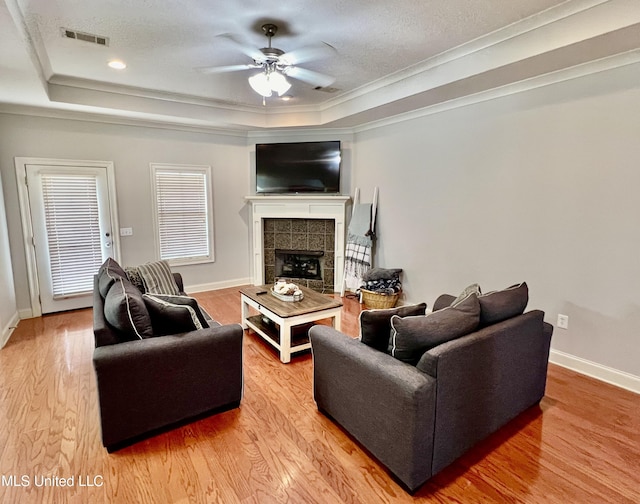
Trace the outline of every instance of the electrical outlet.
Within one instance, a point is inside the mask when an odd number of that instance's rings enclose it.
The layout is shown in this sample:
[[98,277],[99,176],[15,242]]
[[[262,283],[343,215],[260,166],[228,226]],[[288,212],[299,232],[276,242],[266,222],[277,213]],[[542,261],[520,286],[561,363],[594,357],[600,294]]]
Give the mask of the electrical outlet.
[[132,236],[133,234],[133,229],[130,227],[126,227],[128,228],[120,228],[119,232],[120,234],[120,236]]
[[559,314],[558,313],[557,323],[557,327],[560,328],[564,329],[568,329],[569,318],[567,315]]

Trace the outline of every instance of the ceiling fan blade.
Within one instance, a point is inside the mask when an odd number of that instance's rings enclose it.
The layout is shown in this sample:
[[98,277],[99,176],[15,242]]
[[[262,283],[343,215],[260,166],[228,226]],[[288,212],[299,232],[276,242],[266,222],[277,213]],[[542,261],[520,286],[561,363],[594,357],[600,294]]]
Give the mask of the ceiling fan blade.
[[257,48],[252,46],[238,36],[230,33],[224,33],[216,36],[222,38],[229,40],[240,51],[255,60],[264,60],[264,54]]
[[213,74],[245,70],[253,68],[258,68],[258,65],[244,64],[240,64],[236,65],[216,66],[196,67],[195,70],[205,74]]
[[335,78],[330,76],[306,69],[298,67],[287,67],[283,72],[288,76],[292,77],[292,78],[306,82],[316,87],[326,87],[332,84],[335,80]]
[[334,47],[326,43],[322,43],[322,44],[314,46],[303,47],[286,53],[279,58],[281,63],[288,65],[294,65],[309,61],[327,58],[335,55],[337,51]]

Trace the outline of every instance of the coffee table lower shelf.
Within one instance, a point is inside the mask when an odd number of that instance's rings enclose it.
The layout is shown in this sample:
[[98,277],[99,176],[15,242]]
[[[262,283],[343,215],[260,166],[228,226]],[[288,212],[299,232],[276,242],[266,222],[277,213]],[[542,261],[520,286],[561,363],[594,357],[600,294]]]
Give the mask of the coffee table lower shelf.
[[[263,315],[257,315],[246,318],[246,323],[251,329],[260,334],[263,338],[268,339],[270,343],[280,350],[280,327],[274,322],[265,322]],[[306,323],[291,328],[291,352],[301,351],[310,348],[308,330],[315,324],[311,323]]]
[[268,296],[262,286],[245,288],[241,290],[241,323],[243,327],[252,329],[268,343],[278,350],[281,362],[286,363],[290,362],[292,355],[310,349],[311,345],[308,336],[308,329],[317,321],[329,319],[336,329],[340,329],[342,303],[304,288],[305,299],[298,304],[284,302]]

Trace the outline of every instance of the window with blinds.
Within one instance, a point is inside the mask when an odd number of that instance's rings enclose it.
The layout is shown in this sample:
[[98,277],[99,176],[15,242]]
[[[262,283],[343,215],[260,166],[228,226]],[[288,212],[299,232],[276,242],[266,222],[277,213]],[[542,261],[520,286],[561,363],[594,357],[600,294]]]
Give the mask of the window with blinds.
[[154,191],[156,234],[160,259],[164,259],[174,264],[195,263],[213,261],[213,240],[212,207],[210,185],[210,167],[186,166],[172,166],[151,164]]
[[97,182],[95,176],[73,175],[62,175],[42,174],[42,189],[50,264],[53,295],[54,299],[87,293],[93,289],[93,276],[98,270],[103,261],[97,192]]

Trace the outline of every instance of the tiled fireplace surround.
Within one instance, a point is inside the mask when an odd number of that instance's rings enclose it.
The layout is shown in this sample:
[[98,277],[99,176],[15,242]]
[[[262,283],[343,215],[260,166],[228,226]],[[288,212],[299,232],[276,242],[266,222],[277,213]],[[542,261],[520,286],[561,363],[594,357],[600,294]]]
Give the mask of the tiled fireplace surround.
[[320,251],[324,254],[320,259],[322,280],[292,278],[291,281],[318,291],[333,292],[335,281],[334,269],[335,263],[334,259],[335,251],[335,221],[331,219],[312,219],[268,218],[263,221],[263,227],[265,278],[265,283],[272,284],[279,273],[276,269],[276,249],[303,251]]
[[329,195],[253,195],[245,197],[252,207],[252,281],[254,285],[269,284],[275,280],[275,249],[281,249],[303,251],[321,251],[325,253],[321,259],[323,280],[294,280],[298,284],[307,286],[315,290],[329,292],[339,292],[342,284],[344,261],[346,206],[350,200],[349,196]]

